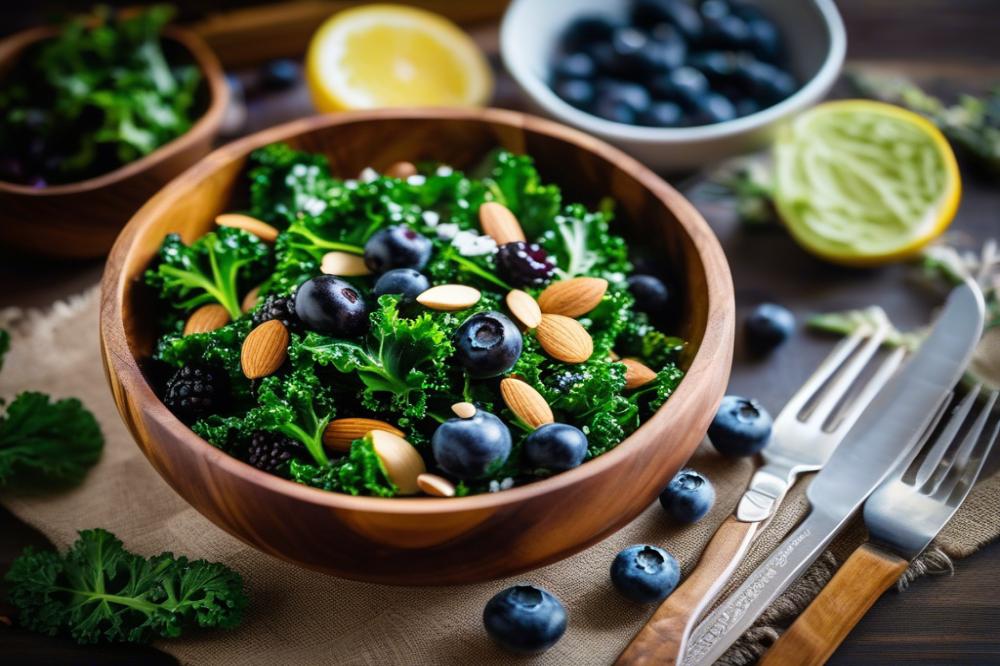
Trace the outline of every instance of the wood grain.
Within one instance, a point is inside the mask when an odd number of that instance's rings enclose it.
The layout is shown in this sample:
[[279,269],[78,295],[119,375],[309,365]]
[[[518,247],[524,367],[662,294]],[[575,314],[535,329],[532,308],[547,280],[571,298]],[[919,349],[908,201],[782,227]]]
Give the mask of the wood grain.
[[[699,444],[724,391],[730,367],[734,327],[732,285],[728,268],[715,238],[695,209],[669,185],[626,155],[597,140],[557,124],[515,112],[496,110],[402,110],[350,113],[304,119],[248,137],[220,149],[170,184],[137,213],[114,246],[103,278],[101,324],[102,351],[118,410],[146,456],[177,492],[218,525],[261,550],[308,567],[345,577],[396,584],[442,584],[478,581],[540,566],[577,552],[623,526],[647,506]],[[498,146],[533,155],[544,178],[563,187],[565,199],[594,205],[605,195],[618,201],[618,229],[635,238],[642,237],[656,260],[677,271],[683,336],[693,343],[687,374],[666,406],[616,449],[567,473],[500,493],[450,499],[353,497],[309,488],[259,471],[207,444],[180,423],[155,396],[136,361],[152,352],[155,335],[147,294],[136,283],[167,232],[178,232],[188,242],[209,230],[216,215],[232,207],[249,151],[276,141],[287,141],[296,148],[325,153],[337,175],[354,175],[365,166],[434,159],[468,169]]]
[[763,666],[818,666],[824,664],[879,597],[897,581],[908,565],[907,560],[867,543],[856,550],[835,575],[823,590],[763,657],[759,663]]

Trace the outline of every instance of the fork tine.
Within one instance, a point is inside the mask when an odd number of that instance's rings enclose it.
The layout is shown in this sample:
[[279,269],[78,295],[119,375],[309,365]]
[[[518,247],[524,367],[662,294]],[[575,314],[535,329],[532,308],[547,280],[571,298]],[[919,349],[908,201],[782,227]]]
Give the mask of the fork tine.
[[949,415],[947,424],[925,457],[916,473],[914,484],[918,488],[922,486],[929,480],[936,470],[956,437],[962,425],[966,419],[981,389],[977,386],[968,393]]
[[[926,492],[928,494],[939,494],[944,497],[950,494],[963,476],[973,452],[981,442],[981,437],[996,401],[997,393],[993,392],[987,399],[986,404],[968,431],[959,448],[952,458],[948,467],[943,469],[932,479]],[[987,451],[992,442],[987,441]]]
[[948,505],[957,507],[963,502],[980,474],[992,449],[1000,438],[1000,420],[995,425],[991,435],[984,442],[982,450],[979,454],[975,463],[967,468],[947,500]]
[[899,479],[906,475],[911,469],[921,453],[925,448],[947,412],[954,398],[954,392],[950,391],[942,396],[929,423],[915,445],[905,459],[897,465],[890,478]]
[[[857,394],[840,412],[829,431],[834,432],[850,429],[876,396],[892,377],[901,364],[907,353],[906,347],[897,347],[882,363],[863,388]],[[935,424],[940,417],[940,413],[935,419]],[[938,407],[940,411],[943,407]]]

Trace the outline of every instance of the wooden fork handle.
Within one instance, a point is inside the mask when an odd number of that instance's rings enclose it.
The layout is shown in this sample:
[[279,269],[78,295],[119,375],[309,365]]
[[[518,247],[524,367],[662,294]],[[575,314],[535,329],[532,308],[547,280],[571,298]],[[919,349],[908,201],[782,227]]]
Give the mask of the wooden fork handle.
[[763,657],[759,664],[771,666],[787,665],[804,666],[824,664],[857,623],[884,592],[896,582],[908,566],[907,560],[867,543],[855,551],[821,592]]
[[682,660],[686,639],[694,625],[743,559],[761,523],[740,521],[731,515],[722,524],[710,541],[696,567],[687,578],[659,607],[614,663],[620,666],[679,664]]

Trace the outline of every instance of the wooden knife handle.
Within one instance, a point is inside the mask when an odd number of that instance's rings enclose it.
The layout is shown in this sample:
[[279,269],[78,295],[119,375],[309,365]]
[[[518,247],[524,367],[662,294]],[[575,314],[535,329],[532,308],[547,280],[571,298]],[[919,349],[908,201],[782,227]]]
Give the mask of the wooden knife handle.
[[884,592],[896,582],[908,566],[907,560],[867,543],[856,550],[809,606],[763,657],[759,664],[771,666],[788,665],[803,666],[824,664],[857,623]]
[[620,666],[679,664],[682,660],[687,636],[700,616],[719,592],[743,558],[761,523],[742,522],[731,516],[724,521],[707,546],[696,567],[685,580],[659,607],[614,663]]

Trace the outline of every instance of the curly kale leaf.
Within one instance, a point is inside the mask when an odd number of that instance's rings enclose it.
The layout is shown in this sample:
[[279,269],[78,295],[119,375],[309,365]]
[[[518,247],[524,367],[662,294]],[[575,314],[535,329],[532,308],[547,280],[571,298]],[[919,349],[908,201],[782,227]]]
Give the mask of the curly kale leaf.
[[353,495],[369,495],[385,497],[392,497],[398,494],[398,488],[390,481],[384,468],[373,447],[370,436],[353,441],[348,456],[337,459],[324,467],[293,460],[290,467],[292,479],[300,483],[330,491],[346,493]]
[[156,290],[162,302],[168,304],[177,311],[188,312],[204,304],[217,303],[223,306],[234,321],[241,316],[241,295],[258,284],[270,273],[271,257],[268,247],[257,237],[239,229],[222,227],[203,236],[189,246],[184,244],[179,235],[171,234],[165,238],[154,267],[145,273],[145,282]]
[[684,371],[671,362],[658,372],[655,380],[633,392],[629,397],[632,402],[644,408],[644,412],[650,414],[660,408],[674,392],[684,376]]
[[11,603],[18,609],[20,622],[30,630],[49,635],[67,633],[80,643],[117,642],[144,643],[159,637],[176,637],[192,627],[234,628],[241,622],[247,600],[240,575],[221,564],[178,557],[165,553],[147,559],[127,551],[120,540],[105,529],[81,530],[78,539],[63,556],[52,550],[28,548],[15,560],[6,576]]
[[25,392],[17,396],[0,415],[0,486],[21,478],[25,480],[41,480],[58,484],[78,483],[100,457],[105,442],[95,417],[75,398],[52,401],[45,393]]
[[669,363],[676,363],[686,346],[686,342],[678,337],[667,335],[653,326],[645,313],[633,312],[631,317],[615,342],[615,349],[622,356],[638,358],[651,368],[660,368]]
[[284,376],[271,376],[262,380],[258,392],[258,406],[248,412],[242,428],[248,432],[260,430],[279,432],[300,442],[304,445],[318,465],[325,466],[330,463],[323,446],[322,437],[327,425],[334,414],[334,405],[330,390],[320,381],[313,368],[297,365],[292,372]]
[[253,322],[245,317],[210,332],[184,335],[178,334],[167,334],[160,339],[154,357],[178,368],[188,365],[209,365],[223,368],[229,377],[233,401],[236,405],[246,403],[250,397],[250,382],[243,373],[240,358],[242,343],[250,331]]
[[558,215],[562,202],[561,193],[557,185],[544,185],[531,157],[524,155],[518,155],[502,150],[493,155],[492,164],[483,180],[494,200],[504,205],[514,213],[529,239],[537,239],[551,226],[552,220]]
[[327,213],[328,202],[334,181],[325,155],[294,150],[286,144],[278,143],[263,147],[251,153],[249,160],[250,200],[250,215],[283,229],[303,215],[322,216]]
[[579,204],[572,204],[565,207],[562,212],[554,217],[554,222],[548,225],[539,242],[556,260],[558,275],[562,280],[578,276],[592,276],[605,278],[614,285],[622,283],[632,267],[628,259],[628,249],[623,238],[611,233],[609,229],[610,214],[604,211],[591,212]]
[[581,318],[581,322],[587,329],[593,339],[594,347],[594,356],[602,358],[615,348],[616,340],[627,328],[636,316],[634,297],[624,286],[620,287],[615,286],[609,289],[595,308]]

